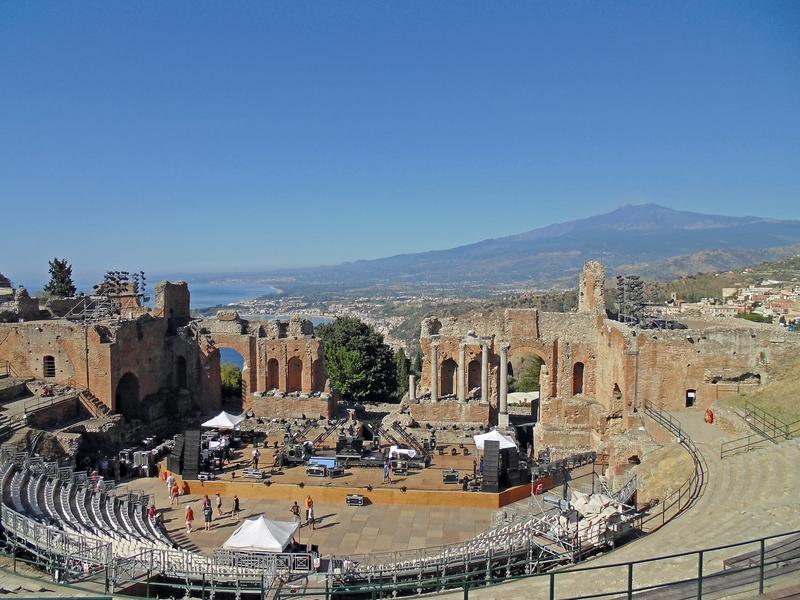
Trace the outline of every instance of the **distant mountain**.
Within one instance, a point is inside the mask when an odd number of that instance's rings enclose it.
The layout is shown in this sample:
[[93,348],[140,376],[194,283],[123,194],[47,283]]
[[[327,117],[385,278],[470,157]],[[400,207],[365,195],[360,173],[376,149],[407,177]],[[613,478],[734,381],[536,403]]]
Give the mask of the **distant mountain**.
[[[594,259],[604,261],[610,273],[624,265],[626,271],[664,278],[703,270],[708,266],[721,269],[735,268],[758,261],[779,258],[796,253],[800,242],[800,221],[779,220],[756,217],[731,217],[674,210],[654,204],[627,205],[605,214],[548,226],[515,235],[483,241],[446,250],[399,255],[380,259],[356,261],[339,265],[293,271],[290,287],[341,288],[350,289],[417,284],[487,288],[517,284],[543,288],[561,284],[572,285],[585,260]],[[268,273],[286,283],[288,271]]]

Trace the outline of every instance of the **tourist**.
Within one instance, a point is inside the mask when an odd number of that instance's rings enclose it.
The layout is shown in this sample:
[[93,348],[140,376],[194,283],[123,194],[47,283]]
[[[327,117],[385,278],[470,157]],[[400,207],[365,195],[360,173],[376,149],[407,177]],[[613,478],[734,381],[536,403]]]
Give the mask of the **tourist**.
[[479,466],[479,471],[481,475],[482,476],[484,472],[484,458],[485,457],[481,456]]
[[202,506],[204,510],[206,507],[211,508],[211,501],[207,493],[204,497]]
[[314,517],[314,513],[313,508],[314,504],[312,499],[309,494],[305,500],[306,517],[306,521],[305,525],[311,525],[313,530],[315,528]]
[[191,505],[187,505],[185,512],[185,521],[188,535],[192,532],[192,525],[194,518],[194,514]]
[[180,491],[177,482],[174,482],[170,492],[170,505],[179,505],[179,499]]
[[203,510],[204,520],[204,527],[206,531],[209,531],[211,527],[211,523],[213,515],[213,511],[209,501],[209,504],[204,504]]
[[240,502],[238,496],[239,495],[235,495],[234,494],[232,511],[231,512],[232,516],[235,516],[236,520],[239,521],[240,513]]
[[300,520],[300,508],[296,500],[294,502],[291,508],[291,513],[293,516],[293,520],[299,522]]
[[384,461],[383,472],[383,484],[387,483],[391,484],[392,482],[390,474],[390,470],[388,461],[386,461],[385,463]]
[[216,505],[218,517],[221,518],[222,516],[222,500],[220,495],[217,491],[215,502],[216,500]]
[[156,518],[156,513],[157,513],[155,505],[153,504],[148,508],[147,513],[148,518],[150,522],[154,522]]
[[176,479],[173,474],[170,473],[166,479],[166,484],[168,493],[170,497],[171,500],[172,497],[172,490],[173,486],[175,486],[177,482]]
[[258,449],[254,448],[252,452],[252,464],[254,469],[257,469],[260,456],[260,453]]

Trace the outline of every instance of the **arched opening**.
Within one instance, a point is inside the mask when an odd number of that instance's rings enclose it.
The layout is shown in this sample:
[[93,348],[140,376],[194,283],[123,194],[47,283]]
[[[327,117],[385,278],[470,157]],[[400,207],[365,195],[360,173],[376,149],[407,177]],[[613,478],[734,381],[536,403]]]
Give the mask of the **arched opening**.
[[270,390],[274,389],[278,389],[279,385],[279,364],[277,358],[272,358],[267,361],[267,376],[266,389]]
[[467,390],[470,391],[481,387],[481,363],[479,359],[475,359],[468,362],[467,373]]
[[576,362],[573,366],[572,379],[572,392],[573,396],[579,395],[583,394],[584,363],[580,362]]
[[291,357],[287,364],[287,392],[291,392],[302,391],[303,360],[298,357]]
[[179,356],[176,361],[176,380],[178,389],[187,389],[187,365],[186,360],[183,356]]
[[692,407],[696,405],[697,395],[695,389],[686,389],[685,404],[686,408]]
[[242,374],[246,366],[243,356],[237,351],[231,348],[220,348],[220,365],[221,391],[223,408],[231,412],[240,412],[242,407],[242,401],[243,397],[246,392],[243,381]]
[[509,391],[514,392],[536,392],[540,391],[540,373],[543,362],[540,357],[534,354],[527,353],[513,356],[510,361],[509,370],[509,374],[516,373],[516,376],[509,377]]
[[139,418],[140,400],[139,384],[138,379],[133,373],[128,372],[121,377],[117,385],[115,398],[116,412],[121,414],[127,419],[132,419]]
[[56,370],[55,357],[48,355],[43,357],[42,362],[42,372],[44,378],[51,378],[56,376]]
[[441,390],[440,392],[442,396],[452,395],[457,391],[457,363],[451,358],[449,358],[441,364]]

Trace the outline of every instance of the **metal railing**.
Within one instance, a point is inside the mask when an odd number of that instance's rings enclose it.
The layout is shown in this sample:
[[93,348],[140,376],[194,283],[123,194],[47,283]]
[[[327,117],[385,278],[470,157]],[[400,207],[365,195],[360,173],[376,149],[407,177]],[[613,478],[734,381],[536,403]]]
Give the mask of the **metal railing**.
[[78,392],[73,392],[71,393],[44,397],[38,396],[32,399],[25,401],[23,405],[25,415],[69,401],[77,400],[78,396]]
[[703,490],[707,471],[705,460],[690,437],[683,431],[678,420],[662,409],[645,401],[644,412],[659,425],[677,437],[678,441],[688,451],[693,463],[693,473],[678,489],[665,497],[655,509],[642,519],[642,528],[649,533],[655,531],[690,506],[699,497]]
[[745,419],[749,425],[756,433],[723,442],[720,446],[720,460],[742,452],[748,452],[758,448],[767,443],[777,443],[781,441],[790,439],[800,434],[800,420],[787,423],[775,416],[747,401],[745,405]]
[[745,420],[753,430],[771,441],[781,436],[786,437],[788,434],[788,427],[786,423],[774,415],[748,401],[745,401]]
[[19,377],[18,373],[14,369],[9,361],[5,361],[2,363],[0,363],[0,377]]
[[[326,579],[325,586],[307,587],[279,585],[275,592],[274,600],[286,600],[296,598],[368,597],[374,600],[399,596],[438,593],[449,588],[467,600],[471,594],[480,599],[486,587],[518,580],[526,580],[525,593],[526,597],[571,600],[594,598],[627,598],[657,589],[665,596],[688,598],[718,597],[725,591],[764,593],[766,584],[770,579],[782,576],[795,577],[800,571],[800,529],[740,542],[625,562],[602,565],[586,565],[515,576],[493,570],[482,576],[466,580],[459,574],[443,572],[425,579],[390,582],[372,582],[334,587]],[[713,566],[722,563],[722,570]]]

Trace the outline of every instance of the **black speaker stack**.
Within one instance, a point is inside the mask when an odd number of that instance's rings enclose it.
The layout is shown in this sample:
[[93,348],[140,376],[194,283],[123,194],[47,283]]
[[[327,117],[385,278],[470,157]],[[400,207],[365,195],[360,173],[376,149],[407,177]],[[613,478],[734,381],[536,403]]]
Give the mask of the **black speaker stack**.
[[365,506],[365,497],[360,494],[348,494],[346,497],[346,506]]
[[500,453],[498,441],[486,441],[484,445],[484,461],[482,487],[482,492],[499,493],[500,489]]
[[182,475],[184,479],[196,479],[200,470],[200,457],[201,435],[200,430],[186,430],[184,437],[183,468]]

